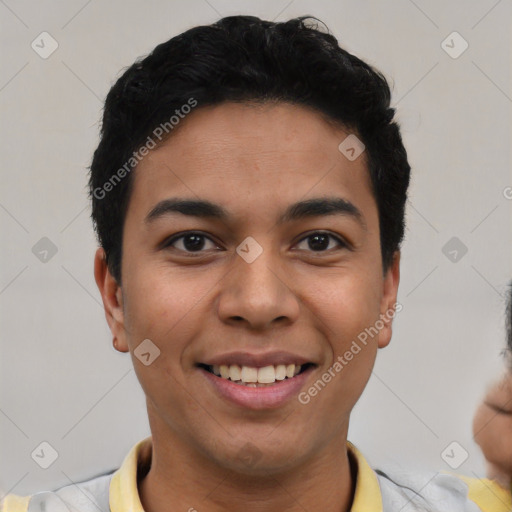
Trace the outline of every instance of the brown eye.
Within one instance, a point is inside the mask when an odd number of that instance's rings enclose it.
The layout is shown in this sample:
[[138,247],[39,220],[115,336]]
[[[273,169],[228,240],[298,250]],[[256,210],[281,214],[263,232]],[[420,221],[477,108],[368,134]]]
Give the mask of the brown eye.
[[334,240],[338,247],[343,248],[348,248],[348,245],[340,238],[329,233],[321,232],[315,232],[302,239],[299,243],[301,243],[307,239],[307,250],[315,252],[325,252],[332,249],[330,246],[332,240]]
[[218,247],[211,239],[202,233],[192,232],[187,232],[177,236],[175,236],[165,242],[163,246],[165,248],[170,247],[187,253],[200,252],[204,252],[203,249],[208,245],[207,242],[210,242],[213,247],[206,247],[207,249],[216,248]]

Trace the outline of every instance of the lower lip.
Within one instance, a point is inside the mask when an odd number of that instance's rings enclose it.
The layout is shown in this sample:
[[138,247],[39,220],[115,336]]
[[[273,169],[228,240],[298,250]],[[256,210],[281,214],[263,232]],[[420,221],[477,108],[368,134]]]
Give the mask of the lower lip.
[[297,397],[306,380],[315,367],[311,366],[301,373],[292,378],[288,378],[282,381],[277,381],[272,386],[252,387],[245,386],[217,376],[209,372],[203,368],[198,369],[212,385],[221,396],[229,401],[245,408],[256,410],[279,408],[292,398]]

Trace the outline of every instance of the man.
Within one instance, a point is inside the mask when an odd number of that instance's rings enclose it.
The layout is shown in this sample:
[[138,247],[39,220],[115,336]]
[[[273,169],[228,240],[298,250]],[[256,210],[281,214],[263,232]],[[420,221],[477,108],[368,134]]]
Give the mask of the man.
[[506,362],[507,367],[498,381],[493,384],[487,392],[482,402],[479,406],[475,414],[473,425],[474,438],[480,446],[487,461],[488,477],[496,481],[503,487],[512,489],[512,280],[508,287],[506,314],[506,335],[507,339]]
[[135,445],[118,471],[55,492],[7,500],[6,510],[95,510],[163,512],[170,511],[351,511],[448,510],[486,511],[506,510],[506,496],[492,502],[473,498],[470,486],[455,476],[437,475],[426,488],[406,486],[372,470],[359,450],[346,440],[350,415],[368,380],[378,351],[391,341],[392,319],[401,306],[397,302],[400,254],[410,168],[390,103],[390,90],[382,75],[338,46],[336,39],[301,18],[278,24],[247,16],[233,16],[206,27],[196,27],[156,47],[148,57],[130,67],[112,88],[106,100],[101,139],[91,166],[92,216],[101,246],[95,257],[95,275],[116,349],[130,354],[146,398],[152,436]]

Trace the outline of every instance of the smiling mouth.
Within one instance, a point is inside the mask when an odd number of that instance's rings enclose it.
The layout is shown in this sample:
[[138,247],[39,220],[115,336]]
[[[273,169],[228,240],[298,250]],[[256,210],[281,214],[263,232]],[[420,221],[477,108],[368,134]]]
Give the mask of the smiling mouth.
[[236,384],[248,387],[264,387],[276,385],[283,381],[292,379],[298,375],[303,373],[310,368],[316,366],[314,363],[307,363],[302,365],[290,364],[270,365],[258,368],[254,367],[234,365],[208,365],[200,363],[197,366],[222,379],[228,380]]

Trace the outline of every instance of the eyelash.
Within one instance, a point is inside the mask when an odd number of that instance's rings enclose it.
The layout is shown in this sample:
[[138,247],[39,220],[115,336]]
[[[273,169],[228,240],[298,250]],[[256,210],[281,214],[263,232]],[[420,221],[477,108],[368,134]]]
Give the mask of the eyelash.
[[493,410],[498,414],[508,415],[512,415],[512,410],[509,410],[493,404],[491,403],[485,402],[487,406]]
[[[214,243],[216,243],[211,238],[201,232],[193,231],[188,231],[177,235],[176,235],[168,239],[162,244],[162,248],[169,248],[177,241],[191,235],[197,235],[207,239]],[[301,242],[316,235],[324,235],[336,241],[340,248],[352,250],[348,243],[341,238],[330,233],[322,231],[315,231],[302,238],[297,243]],[[176,249],[190,255],[200,255],[205,250],[193,251],[188,251],[181,249]],[[318,254],[327,253],[331,253],[332,249],[328,249],[320,251],[309,251]]]

